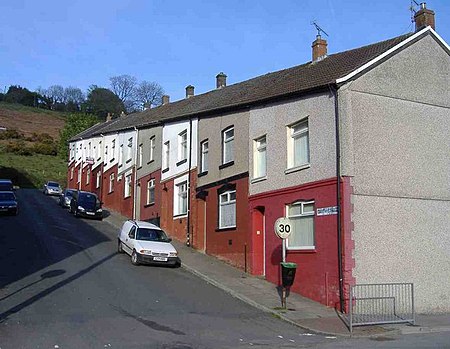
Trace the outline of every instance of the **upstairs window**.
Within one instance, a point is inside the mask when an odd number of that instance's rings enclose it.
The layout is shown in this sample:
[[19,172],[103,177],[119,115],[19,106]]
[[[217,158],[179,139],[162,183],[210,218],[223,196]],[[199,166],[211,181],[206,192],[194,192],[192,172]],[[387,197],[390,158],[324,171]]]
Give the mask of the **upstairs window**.
[[108,156],[108,146],[105,146],[105,163],[107,163],[109,159]]
[[254,140],[254,157],[253,155],[254,161],[254,172],[253,177],[256,178],[262,178],[266,176],[266,136],[263,136],[259,138]]
[[111,160],[114,160],[115,156],[115,147],[116,141],[114,140],[112,140],[111,153]]
[[143,145],[141,144],[139,145],[138,154],[138,167],[142,167],[143,163]]
[[208,140],[204,140],[206,141],[201,142],[200,146],[201,150],[200,159],[200,173],[204,173],[208,171],[208,159],[209,147]]
[[167,169],[169,168],[170,154],[170,141],[168,141],[164,143],[163,156],[164,154],[163,163],[163,169]]
[[127,150],[127,160],[126,160],[127,162],[131,161],[132,157],[132,151],[133,143],[133,139],[131,138],[128,139]]
[[236,190],[232,190],[223,193],[219,195],[219,228],[232,228],[236,227]]
[[178,137],[178,160],[181,161],[187,159],[187,130],[185,130],[179,134]]
[[118,161],[119,167],[122,166],[123,162],[123,151],[124,153],[123,147],[123,143],[121,146],[120,144],[119,153],[119,159]]
[[310,160],[309,141],[309,135],[308,120],[305,120],[293,125],[288,128],[288,168],[294,168],[309,165]]
[[154,160],[155,152],[155,147],[156,145],[155,140],[155,136],[153,136],[150,138],[149,155],[149,162],[153,161]]
[[289,217],[292,223],[292,230],[287,242],[288,249],[315,249],[314,222],[314,201],[309,201],[307,202],[297,202],[291,205],[287,206],[286,210],[287,212],[287,217]]
[[233,161],[234,159],[234,127],[233,127],[223,131],[222,138],[222,150],[223,156],[222,163],[225,164]]

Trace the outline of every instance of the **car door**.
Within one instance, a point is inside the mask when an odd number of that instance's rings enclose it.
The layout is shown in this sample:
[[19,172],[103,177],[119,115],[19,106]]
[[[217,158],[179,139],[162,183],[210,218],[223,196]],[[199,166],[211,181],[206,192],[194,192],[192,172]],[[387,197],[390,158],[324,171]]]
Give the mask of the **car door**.
[[135,241],[136,235],[136,226],[133,224],[130,229],[128,233],[125,237],[125,241],[124,244],[127,251],[127,252],[131,254],[134,248]]

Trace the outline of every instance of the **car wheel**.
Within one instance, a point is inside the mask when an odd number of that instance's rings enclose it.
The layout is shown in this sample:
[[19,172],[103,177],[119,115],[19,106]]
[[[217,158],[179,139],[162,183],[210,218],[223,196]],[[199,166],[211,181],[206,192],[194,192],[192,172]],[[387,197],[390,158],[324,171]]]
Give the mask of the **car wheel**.
[[138,258],[136,251],[133,251],[131,257],[131,263],[134,265],[139,265]]
[[118,253],[124,253],[123,246],[122,248],[122,243],[119,239],[118,242]]

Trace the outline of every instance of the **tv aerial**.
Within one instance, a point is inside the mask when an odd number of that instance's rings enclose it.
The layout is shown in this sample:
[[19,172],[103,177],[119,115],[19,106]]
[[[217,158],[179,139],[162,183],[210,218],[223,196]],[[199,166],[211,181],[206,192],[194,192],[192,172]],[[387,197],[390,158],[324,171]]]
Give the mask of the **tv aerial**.
[[414,22],[414,15],[415,15],[417,11],[416,8],[421,6],[417,1],[413,0],[411,0],[409,9],[411,13],[411,21]]
[[314,25],[317,31],[317,36],[320,37],[321,37],[321,33],[326,34],[324,35],[329,36],[317,23],[315,20],[311,22],[311,25]]

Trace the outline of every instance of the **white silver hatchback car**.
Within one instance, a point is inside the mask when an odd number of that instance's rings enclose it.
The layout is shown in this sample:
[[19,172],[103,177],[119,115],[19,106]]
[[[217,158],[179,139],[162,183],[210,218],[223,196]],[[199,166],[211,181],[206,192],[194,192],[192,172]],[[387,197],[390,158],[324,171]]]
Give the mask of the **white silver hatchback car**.
[[131,262],[133,265],[144,264],[153,264],[166,265],[176,267],[180,266],[181,262],[178,256],[178,253],[171,243],[172,239],[168,237],[162,229],[153,224],[142,221],[127,220],[123,225],[119,233],[118,240],[118,252],[121,253],[125,252],[131,256]]

